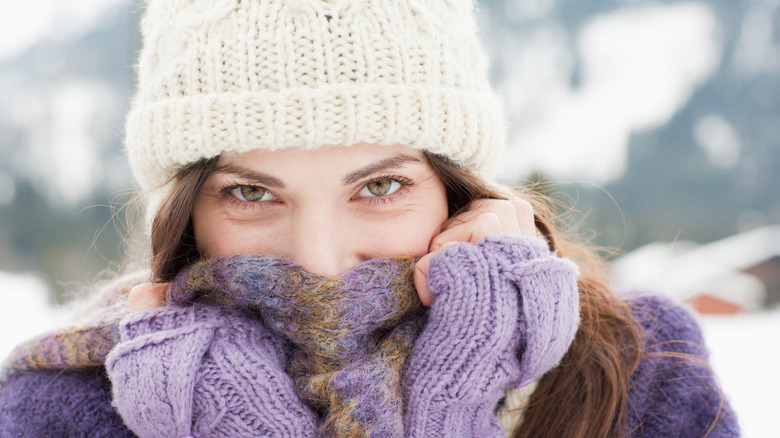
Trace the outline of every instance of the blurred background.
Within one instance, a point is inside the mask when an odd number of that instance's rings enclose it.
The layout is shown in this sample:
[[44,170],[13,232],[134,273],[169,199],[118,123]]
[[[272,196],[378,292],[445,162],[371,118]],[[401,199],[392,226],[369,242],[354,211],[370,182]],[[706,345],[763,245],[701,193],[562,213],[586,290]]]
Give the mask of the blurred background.
[[[780,380],[775,371],[780,353],[780,169],[780,0],[647,1],[643,0],[479,0],[482,39],[493,60],[492,78],[506,108],[510,146],[501,178],[507,183],[543,182],[540,187],[567,205],[565,220],[612,261],[616,285],[659,289],[691,304],[699,313],[725,394],[738,411],[746,437],[776,436],[774,395],[780,392]],[[128,263],[126,242],[134,230],[121,206],[132,197],[132,180],[122,152],[123,120],[134,85],[133,62],[140,43],[137,27],[142,7],[140,0],[30,0],[0,3],[0,297],[0,357],[20,340],[68,317],[67,302],[107,272],[114,272]]]

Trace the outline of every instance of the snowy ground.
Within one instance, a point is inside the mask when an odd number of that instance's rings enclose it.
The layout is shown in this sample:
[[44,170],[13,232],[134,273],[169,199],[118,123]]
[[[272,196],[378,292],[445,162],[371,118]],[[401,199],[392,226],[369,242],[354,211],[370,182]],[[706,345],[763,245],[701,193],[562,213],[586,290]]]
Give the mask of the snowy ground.
[[[712,366],[719,375],[724,393],[738,414],[745,438],[778,437],[777,414],[777,396],[780,392],[780,374],[776,371],[780,360],[780,309],[738,316],[708,316],[701,319],[711,352]],[[57,310],[48,305],[46,298],[46,285],[34,275],[11,274],[0,271],[0,323],[0,356],[4,357],[21,340],[61,323],[68,315],[68,311],[63,309]]]
[[778,404],[777,399],[780,392],[780,374],[777,369],[780,362],[780,308],[775,310],[736,316],[709,316],[702,318],[702,324],[711,354],[711,363],[720,379],[723,391],[738,414],[744,438],[780,437],[780,426],[778,426]]
[[46,283],[37,276],[30,274],[16,274],[0,271],[0,326],[0,358],[5,358],[15,345],[21,341],[64,322],[68,316],[68,311],[64,309],[54,309],[47,300],[48,293]]

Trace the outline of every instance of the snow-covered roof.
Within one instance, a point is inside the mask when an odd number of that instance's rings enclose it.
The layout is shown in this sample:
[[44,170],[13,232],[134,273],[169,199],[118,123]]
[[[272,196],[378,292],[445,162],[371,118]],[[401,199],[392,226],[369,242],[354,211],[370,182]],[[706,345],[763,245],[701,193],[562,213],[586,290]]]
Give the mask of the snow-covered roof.
[[699,245],[689,241],[679,241],[668,243],[652,243],[639,248],[615,261],[613,265],[613,276],[618,286],[651,288],[663,291],[684,300],[703,293],[736,303],[747,309],[754,309],[762,302],[766,294],[765,286],[756,278],[743,272],[744,270],[780,255],[780,225],[772,225],[752,230],[703,245]]

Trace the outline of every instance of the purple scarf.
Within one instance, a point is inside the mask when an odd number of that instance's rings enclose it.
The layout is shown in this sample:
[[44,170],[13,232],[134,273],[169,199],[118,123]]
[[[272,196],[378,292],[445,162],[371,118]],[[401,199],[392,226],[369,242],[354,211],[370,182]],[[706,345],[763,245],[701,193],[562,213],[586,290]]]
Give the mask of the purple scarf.
[[[340,280],[313,274],[290,262],[261,256],[235,256],[201,261],[185,270],[171,283],[169,301],[173,304],[186,304],[207,296],[217,305],[238,308],[257,314],[270,329],[294,345],[286,370],[295,380],[299,396],[322,414],[322,436],[403,436],[403,404],[400,386],[401,371],[424,320],[423,311],[413,284],[414,261],[410,258],[383,258],[366,261],[345,272]],[[135,285],[148,280],[148,276],[135,274],[118,280],[95,295],[81,316],[71,324],[33,339],[16,348],[3,367],[2,380],[19,371],[47,369],[85,368],[102,365],[108,352],[119,342],[119,322],[127,313],[128,292]]]
[[201,261],[180,274],[171,285],[169,301],[180,305],[206,296],[218,305],[247,310],[258,314],[269,328],[295,346],[288,362],[287,372],[294,378],[299,396],[323,416],[322,435],[338,437],[403,436],[403,408],[400,384],[401,370],[422,324],[422,308],[413,285],[414,261],[410,258],[374,259],[361,263],[348,271],[338,280],[309,273],[299,266],[282,260],[258,256],[236,256]]

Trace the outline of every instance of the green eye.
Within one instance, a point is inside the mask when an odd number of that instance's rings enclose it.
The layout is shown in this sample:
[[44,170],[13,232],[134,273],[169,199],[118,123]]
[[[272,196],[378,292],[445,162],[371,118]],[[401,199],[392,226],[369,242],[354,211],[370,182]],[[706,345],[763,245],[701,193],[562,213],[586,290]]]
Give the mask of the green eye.
[[389,179],[379,180],[367,183],[360,192],[359,195],[365,197],[370,197],[385,196],[393,193],[401,188],[401,184],[397,181]]
[[261,186],[241,185],[232,190],[231,193],[237,198],[243,201],[253,202],[260,201],[265,201],[273,199],[273,195],[268,190]]

